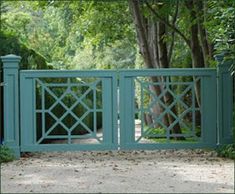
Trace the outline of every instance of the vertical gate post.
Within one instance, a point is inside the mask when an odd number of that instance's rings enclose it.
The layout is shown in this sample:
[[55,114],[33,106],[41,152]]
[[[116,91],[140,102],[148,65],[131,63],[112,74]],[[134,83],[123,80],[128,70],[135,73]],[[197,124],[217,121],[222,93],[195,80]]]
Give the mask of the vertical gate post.
[[4,104],[3,108],[4,114],[4,145],[8,146],[10,148],[14,151],[16,158],[20,158],[19,134],[19,80],[18,75],[19,63],[21,59],[21,57],[14,55],[7,55],[1,57],[3,64],[3,72],[4,90],[3,88],[4,94],[3,99]]
[[231,60],[224,60],[224,54],[219,54],[221,55],[216,55],[215,58],[218,62],[217,70],[218,76],[217,82],[218,94],[218,119],[217,117],[218,123],[218,138],[217,140],[219,145],[228,144],[232,143],[233,141],[233,128],[232,124],[233,110],[233,79],[231,73],[231,69],[233,61]]

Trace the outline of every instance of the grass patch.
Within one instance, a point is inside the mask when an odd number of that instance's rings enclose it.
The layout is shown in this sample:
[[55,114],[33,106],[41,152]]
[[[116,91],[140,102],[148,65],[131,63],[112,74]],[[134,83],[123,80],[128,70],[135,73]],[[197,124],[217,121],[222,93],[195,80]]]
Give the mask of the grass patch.
[[189,137],[185,138],[185,140],[181,140],[171,139],[167,140],[166,138],[151,138],[151,140],[155,141],[153,142],[162,143],[198,143],[199,139],[198,140],[193,137]]
[[1,145],[0,148],[0,163],[9,162],[14,160],[15,158],[12,150],[9,148],[5,146]]
[[[185,137],[185,140],[174,139],[174,137],[171,137],[168,141],[167,138],[167,133],[166,129],[162,128],[148,128],[146,125],[144,128],[145,133],[147,133],[145,137],[146,139],[150,139],[155,142],[160,143],[198,143],[196,142],[200,141],[200,136],[196,136]],[[181,128],[182,132],[182,135],[191,134],[193,133],[189,130],[184,128]],[[197,128],[196,127],[195,134],[196,135],[197,133],[197,131],[201,130]]]
[[234,159],[235,159],[235,143],[231,144],[222,146],[217,149],[218,156],[223,157]]

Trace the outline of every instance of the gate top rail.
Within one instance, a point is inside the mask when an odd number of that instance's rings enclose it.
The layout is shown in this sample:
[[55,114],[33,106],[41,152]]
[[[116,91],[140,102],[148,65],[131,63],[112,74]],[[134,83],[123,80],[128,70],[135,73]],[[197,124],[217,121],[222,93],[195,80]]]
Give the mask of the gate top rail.
[[126,70],[119,70],[120,74],[128,77],[145,76],[210,76],[215,74],[216,72],[216,68],[170,68],[168,69],[162,68],[158,69],[144,69]]
[[210,76],[215,74],[216,72],[216,68],[170,68],[168,69],[162,68],[158,69],[130,69],[108,70],[21,70],[20,72],[23,76],[32,77],[74,77],[78,76],[83,77],[91,76],[96,77],[112,77],[118,75],[116,74],[124,75],[129,77],[142,76]]
[[20,73],[23,76],[25,76],[29,78],[35,78],[33,77],[41,78],[45,77],[46,78],[50,77],[51,78],[56,78],[61,77],[59,78],[68,77],[90,77],[88,76],[95,77],[115,77],[117,72],[118,71],[112,70],[93,70],[87,71],[81,70],[83,71],[75,70],[21,70]]

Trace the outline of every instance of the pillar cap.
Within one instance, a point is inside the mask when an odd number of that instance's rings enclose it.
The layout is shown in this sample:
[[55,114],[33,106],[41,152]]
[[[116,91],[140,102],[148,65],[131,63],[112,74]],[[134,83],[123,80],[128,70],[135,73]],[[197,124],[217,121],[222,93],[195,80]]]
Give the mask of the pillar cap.
[[8,54],[10,55],[1,56],[1,59],[3,63],[3,68],[6,69],[18,69],[19,67],[19,63],[21,59],[21,57],[13,54]]
[[20,62],[21,58],[22,57],[12,54],[8,54],[10,55],[1,56],[2,62]]

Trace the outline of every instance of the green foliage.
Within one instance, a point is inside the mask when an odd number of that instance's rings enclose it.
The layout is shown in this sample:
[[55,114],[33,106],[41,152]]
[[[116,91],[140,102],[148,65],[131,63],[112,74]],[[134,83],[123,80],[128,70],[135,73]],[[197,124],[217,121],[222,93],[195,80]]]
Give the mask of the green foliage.
[[7,10],[1,15],[4,21],[4,32],[10,33],[14,33],[19,39],[23,43],[28,47],[38,52],[56,69],[70,69],[74,68],[81,69],[101,68],[108,69],[113,68],[134,67],[136,48],[135,34],[131,16],[129,12],[127,2],[115,2],[109,3],[101,1],[88,1],[70,2],[60,1],[36,2],[19,1],[15,2],[7,2]]
[[135,61],[136,57],[136,48],[127,39],[124,43],[124,41],[117,41],[111,46],[105,46],[102,50],[102,51],[97,50],[93,50],[92,51],[91,46],[87,46],[78,52],[71,63],[71,67],[69,68],[78,69],[113,69],[130,68],[134,68]]
[[230,145],[225,145],[217,149],[218,156],[224,157],[228,158],[235,159],[235,144],[228,144]]
[[[3,32],[9,34],[14,34],[20,42],[40,54],[56,69],[95,69],[100,68],[104,69],[117,68],[138,68],[138,51],[135,30],[132,16],[131,16],[127,1],[61,1],[53,1],[5,1],[1,6],[2,19],[1,17]],[[214,52],[220,52],[225,49],[230,51],[230,58],[235,56],[234,32],[235,6],[234,1],[223,1],[209,0],[204,2],[205,4],[203,27],[205,27],[210,44],[214,46]],[[163,2],[149,1],[150,6],[163,18],[168,17],[170,23],[176,12],[177,2],[179,7],[176,26],[188,39],[190,36],[189,28],[192,24],[189,11],[185,6],[185,1],[172,1],[168,0]],[[173,54],[171,60],[171,67],[191,67],[192,65],[190,52],[185,43],[180,36],[176,34],[174,44]],[[146,17],[152,17],[152,19],[158,21],[143,1],[141,9]],[[169,44],[172,40],[172,29],[168,27],[164,39]],[[215,68],[216,62],[212,59],[208,59],[210,66]]]
[[217,54],[223,52],[224,50],[228,51],[229,55],[230,58],[235,59],[235,21],[235,1],[219,1],[211,0],[213,1],[208,1],[209,14],[207,15],[208,19],[205,23],[205,25],[210,33],[208,33],[208,36],[213,44],[214,44],[215,50]]
[[22,69],[45,69],[52,68],[48,66],[44,57],[36,52],[32,49],[27,48],[26,46],[19,41],[17,36],[12,33],[0,32],[0,40],[1,44],[0,51],[0,56],[3,56],[9,54],[15,54],[21,56],[22,58],[20,65]]
[[[150,137],[147,137],[147,139],[151,139],[151,140],[156,142],[159,143],[167,143],[169,141],[171,143],[194,143],[198,142],[198,139],[194,137],[188,137],[184,139],[186,140],[182,140],[174,139],[173,137],[168,140],[167,141],[166,137],[154,137],[154,135],[157,135],[162,136],[162,135],[166,136],[166,129],[162,128],[146,128],[145,126],[145,133],[146,131],[148,135],[150,135]],[[190,132],[188,129],[182,128],[181,131],[182,129],[182,134],[186,134]],[[198,130],[197,128],[196,130]],[[151,136],[152,135],[152,138]]]
[[103,47],[105,45],[109,45],[117,40],[122,40],[128,37],[131,42],[135,42],[134,32],[132,24],[132,19],[129,11],[127,2],[116,2],[108,3],[100,1],[90,1],[89,3],[85,3],[83,7],[83,14],[79,17],[80,21],[81,31],[84,35],[86,37],[90,40],[92,44],[99,47]]
[[187,137],[186,139],[185,137],[185,140],[174,139],[170,139],[168,140],[165,138],[152,138],[151,140],[155,141],[153,142],[162,143],[198,143],[198,139],[197,141],[196,139],[191,137]]
[[9,148],[5,146],[1,145],[0,148],[0,163],[13,161],[15,158],[13,154],[13,151]]
[[[149,134],[156,135],[166,135],[166,133],[167,133],[165,128],[157,127],[159,128],[150,128],[146,126],[145,125],[144,131],[148,132]],[[185,128],[181,128],[182,132],[182,134],[190,134],[191,132],[190,130]],[[196,135],[198,133],[200,134],[200,128],[196,128],[195,131]],[[199,138],[201,136],[199,135],[198,135]]]

